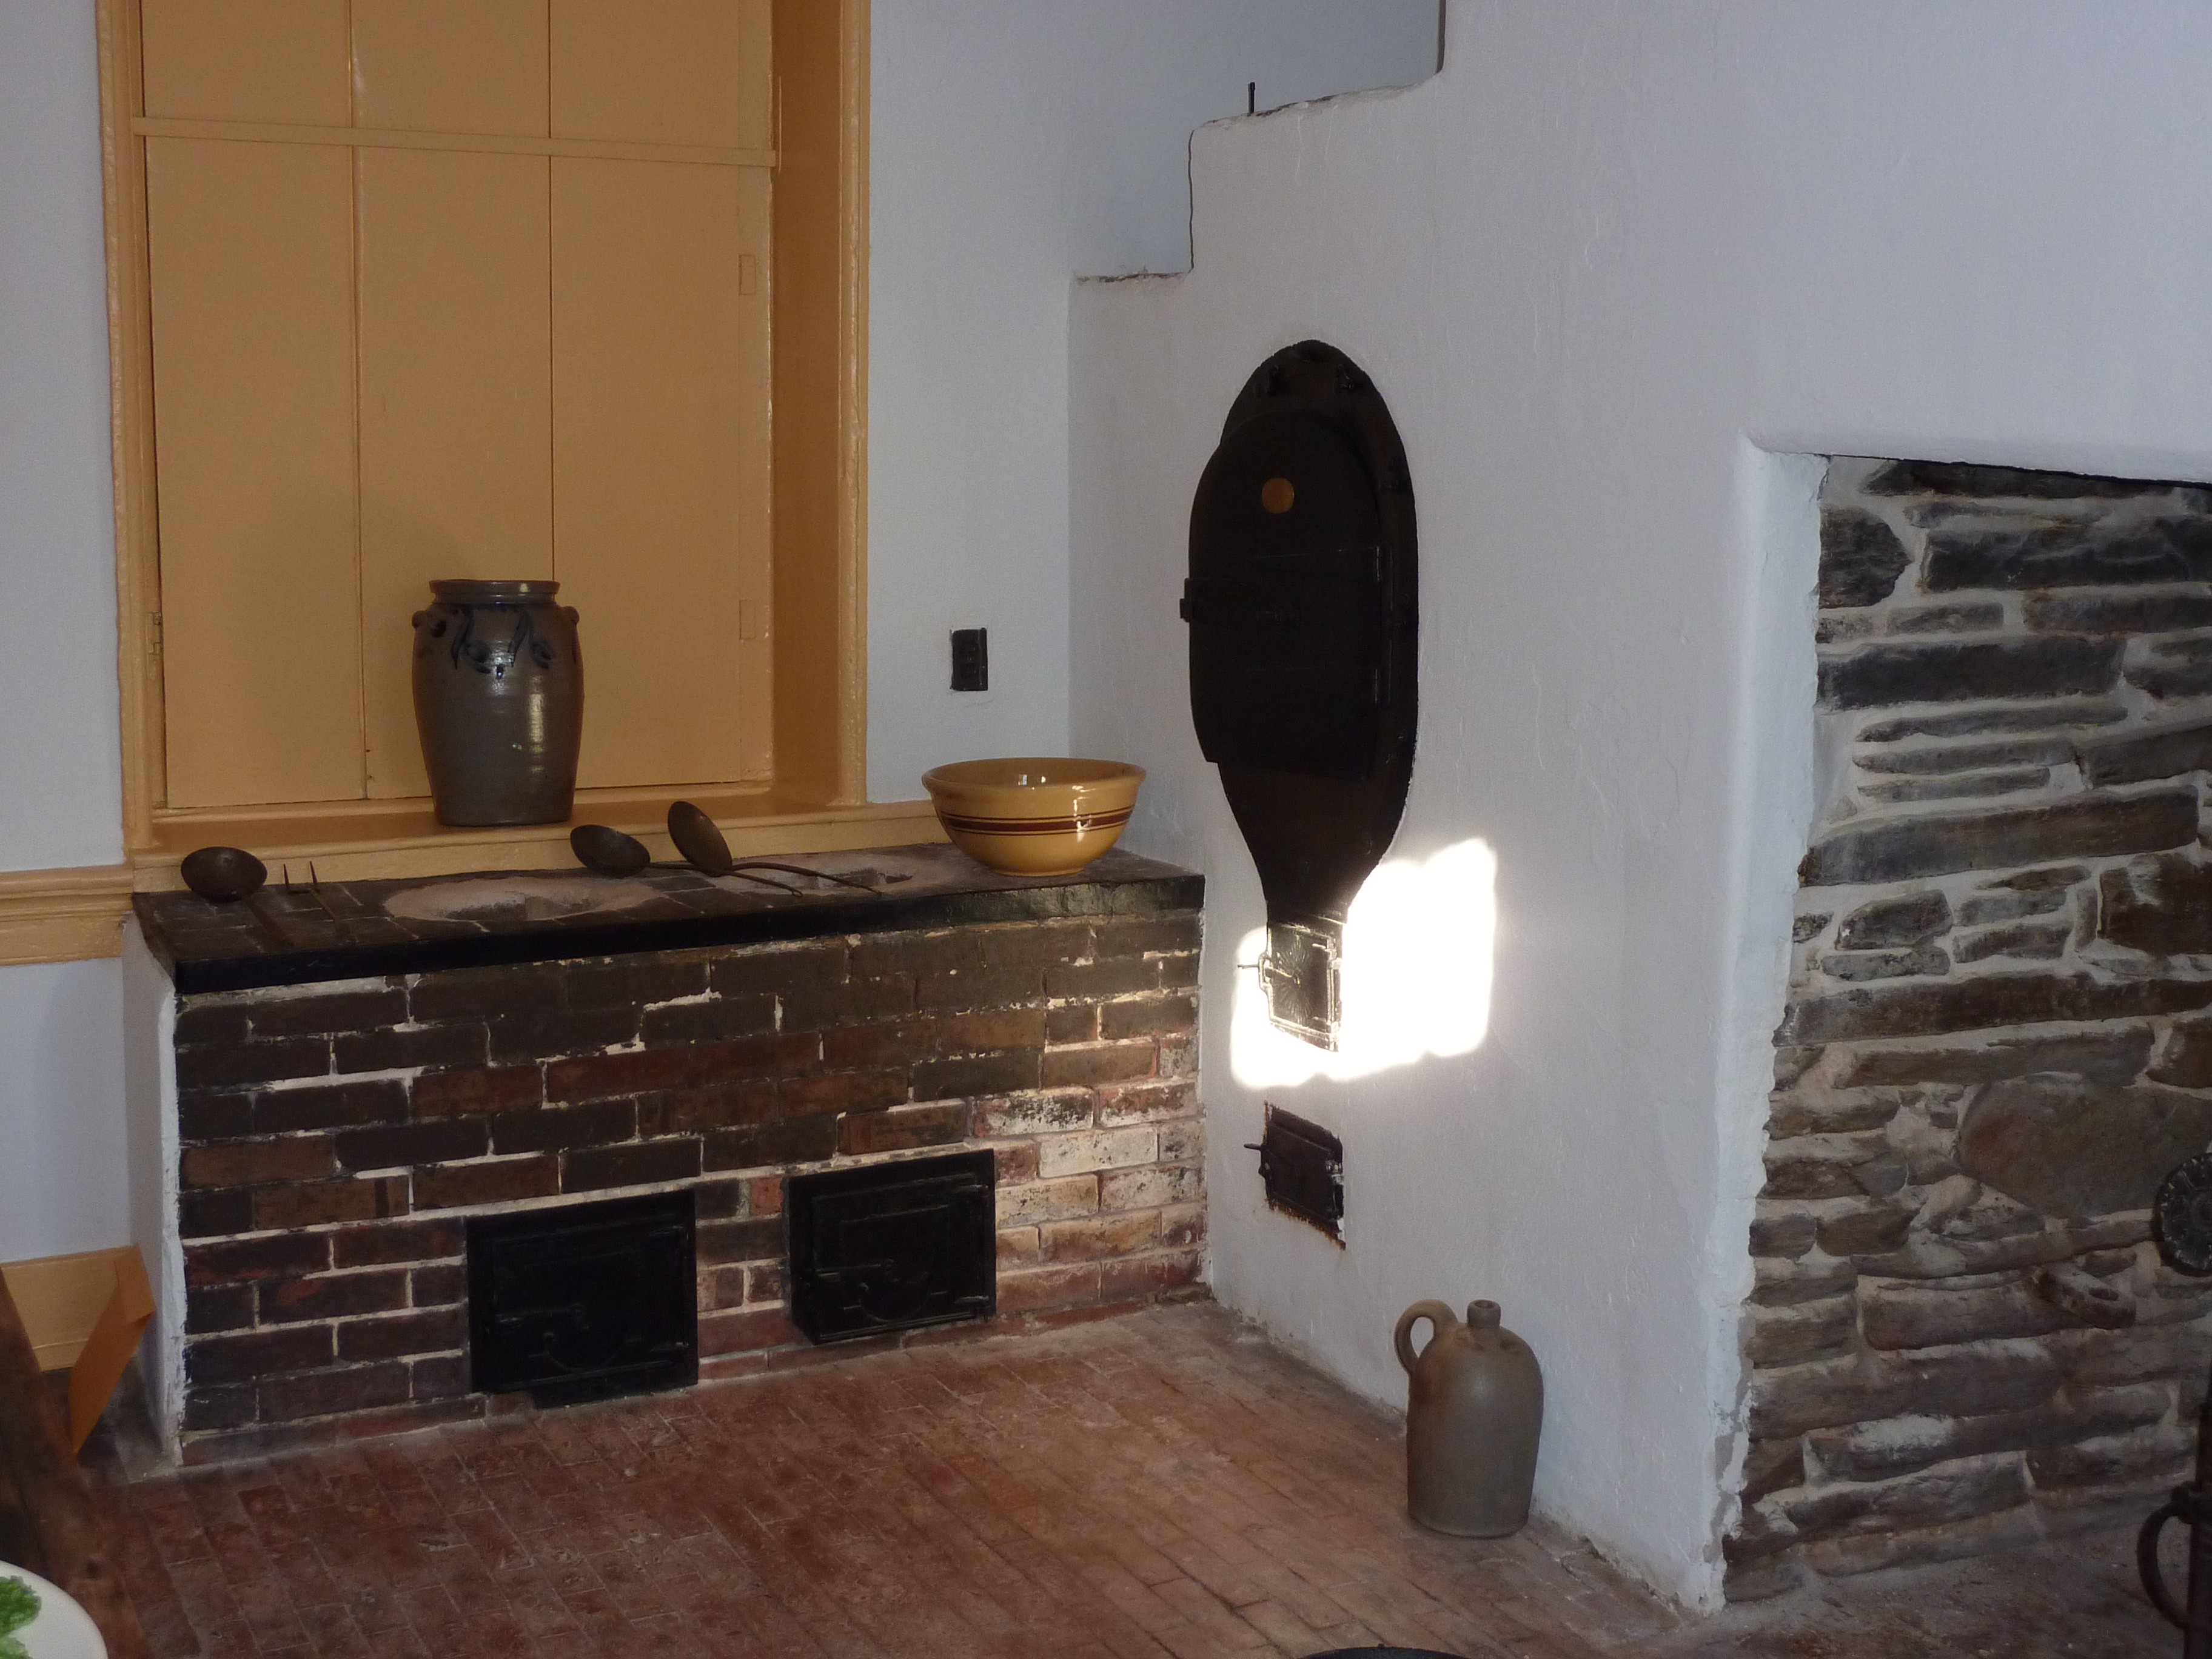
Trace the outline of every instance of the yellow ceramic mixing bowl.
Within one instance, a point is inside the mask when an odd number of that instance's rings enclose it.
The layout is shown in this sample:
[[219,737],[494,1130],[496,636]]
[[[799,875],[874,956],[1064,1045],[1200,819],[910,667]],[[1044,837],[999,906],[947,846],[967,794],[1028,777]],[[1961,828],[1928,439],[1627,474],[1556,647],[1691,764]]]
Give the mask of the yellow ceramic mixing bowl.
[[988,867],[1014,875],[1058,875],[1077,872],[1113,846],[1130,815],[1145,772],[1133,764],[1100,760],[1052,757],[1007,757],[963,762],[935,768],[922,779],[952,843]]

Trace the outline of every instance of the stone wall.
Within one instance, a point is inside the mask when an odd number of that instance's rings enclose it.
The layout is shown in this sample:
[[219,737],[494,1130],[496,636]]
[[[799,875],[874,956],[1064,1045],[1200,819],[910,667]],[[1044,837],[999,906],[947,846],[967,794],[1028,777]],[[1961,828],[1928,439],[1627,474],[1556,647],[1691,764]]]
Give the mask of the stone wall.
[[469,1389],[462,1217],[549,1203],[688,1186],[697,1193],[702,1376],[777,1365],[810,1352],[784,1316],[782,1181],[793,1170],[876,1162],[925,1149],[986,1146],[997,1155],[1001,1317],[1151,1299],[1194,1284],[1204,1257],[1202,1141],[1193,1056],[1200,918],[1194,911],[1146,918],[1045,921],[446,971],[182,998],[177,1030],[183,1254],[188,1294],[184,1451],[192,1460],[483,1412]]
[[1746,1321],[1751,1437],[1727,1587],[1736,1600],[1774,1593],[1803,1578],[1960,1555],[2141,1515],[2185,1470],[2212,1342],[2208,1290],[2162,1267],[2148,1237],[2148,1206],[2164,1173],[2212,1137],[2212,865],[2203,833],[2212,714],[2212,489],[1945,465],[1836,459],[1823,487],[1818,744],[1824,804],[1802,867],[1788,1012],[1779,1034],[1764,1188],[1751,1238],[1757,1285]]

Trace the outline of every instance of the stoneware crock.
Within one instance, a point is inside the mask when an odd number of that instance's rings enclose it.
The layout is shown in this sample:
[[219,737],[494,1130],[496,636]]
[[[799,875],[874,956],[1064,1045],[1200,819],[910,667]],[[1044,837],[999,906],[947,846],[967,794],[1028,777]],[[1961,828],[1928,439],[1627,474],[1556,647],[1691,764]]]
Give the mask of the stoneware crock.
[[1132,811],[1145,771],[1135,765],[1103,760],[1033,757],[981,759],[933,769],[923,779],[940,821],[955,846],[992,869],[1018,875],[1057,875],[1076,872],[1114,845]]
[[562,821],[571,811],[581,728],[583,683],[574,610],[555,605],[556,580],[434,580],[432,605],[414,616],[413,688],[417,722],[439,821],[455,826],[527,824]]
[[[1539,1362],[1526,1342],[1502,1326],[1499,1304],[1482,1299],[1470,1303],[1464,1322],[1443,1302],[1426,1300],[1410,1306],[1396,1322],[1394,1347],[1409,1377],[1407,1431],[1408,1513],[1416,1522],[1437,1531],[1462,1536],[1494,1537],[1517,1531],[1528,1517],[1542,1417],[1543,1388]],[[1413,1329],[1423,1319],[1432,1323],[1433,1338],[1418,1354],[1412,1345]]]

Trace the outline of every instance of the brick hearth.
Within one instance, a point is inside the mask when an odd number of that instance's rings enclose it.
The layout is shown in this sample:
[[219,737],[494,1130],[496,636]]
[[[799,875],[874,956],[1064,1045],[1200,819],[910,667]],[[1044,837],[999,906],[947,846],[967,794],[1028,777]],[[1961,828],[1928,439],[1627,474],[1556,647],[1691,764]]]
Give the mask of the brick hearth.
[[183,996],[176,1026],[182,1262],[187,1291],[183,1451],[190,1461],[484,1412],[469,1389],[461,1217],[639,1190],[691,1188],[698,1203],[702,1374],[770,1369],[803,1354],[784,1311],[783,1178],[793,1170],[851,1166],[948,1146],[989,1148],[998,1165],[1001,1316],[1153,1299],[1198,1279],[1205,1237],[1202,1134],[1193,1060],[1200,917],[1183,908],[1160,915],[1075,916],[467,968]]

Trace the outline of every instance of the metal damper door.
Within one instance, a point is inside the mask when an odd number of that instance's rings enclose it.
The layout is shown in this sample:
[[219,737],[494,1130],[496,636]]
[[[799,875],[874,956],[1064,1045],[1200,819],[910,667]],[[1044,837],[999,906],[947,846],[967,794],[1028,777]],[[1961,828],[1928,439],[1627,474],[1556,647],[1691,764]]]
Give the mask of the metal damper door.
[[1237,400],[1194,500],[1183,617],[1189,624],[1190,704],[1202,752],[1219,768],[1226,798],[1253,855],[1267,902],[1268,941],[1261,973],[1273,1022],[1324,1048],[1336,1047],[1343,927],[1352,900],[1395,835],[1410,778],[1417,719],[1417,564],[1413,501],[1401,443],[1383,401],[1364,374],[1334,347],[1310,341],[1275,354],[1255,374]]

